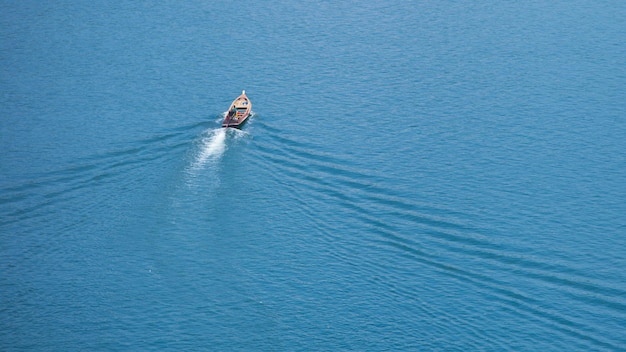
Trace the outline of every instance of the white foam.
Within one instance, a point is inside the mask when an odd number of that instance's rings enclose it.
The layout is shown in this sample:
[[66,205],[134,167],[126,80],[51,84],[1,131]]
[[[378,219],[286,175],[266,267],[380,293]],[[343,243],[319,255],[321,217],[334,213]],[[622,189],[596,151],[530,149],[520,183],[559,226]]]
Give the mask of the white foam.
[[200,147],[192,167],[194,169],[201,169],[208,161],[218,161],[226,150],[226,128],[220,128],[216,129],[212,129],[205,132],[201,142]]

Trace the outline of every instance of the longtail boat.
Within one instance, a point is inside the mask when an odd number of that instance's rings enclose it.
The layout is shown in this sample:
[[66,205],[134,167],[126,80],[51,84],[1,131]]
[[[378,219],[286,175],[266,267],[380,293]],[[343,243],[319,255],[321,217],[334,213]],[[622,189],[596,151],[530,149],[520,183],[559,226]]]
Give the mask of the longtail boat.
[[241,95],[234,100],[230,106],[222,123],[222,127],[226,128],[230,127],[237,128],[241,128],[247,120],[251,113],[252,103],[246,95],[244,89]]

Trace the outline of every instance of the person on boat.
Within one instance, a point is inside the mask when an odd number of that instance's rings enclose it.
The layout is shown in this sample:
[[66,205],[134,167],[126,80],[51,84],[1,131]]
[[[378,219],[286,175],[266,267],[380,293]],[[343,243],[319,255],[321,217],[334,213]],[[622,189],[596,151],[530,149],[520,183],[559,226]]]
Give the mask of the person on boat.
[[236,111],[237,111],[234,105],[230,110],[229,112],[229,116],[234,117],[236,115]]

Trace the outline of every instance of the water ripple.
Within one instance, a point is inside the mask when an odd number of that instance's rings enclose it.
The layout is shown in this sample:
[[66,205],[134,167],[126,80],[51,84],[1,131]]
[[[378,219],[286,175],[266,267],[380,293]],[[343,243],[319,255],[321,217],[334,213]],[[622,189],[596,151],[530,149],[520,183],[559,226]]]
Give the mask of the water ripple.
[[[537,320],[557,334],[594,348],[618,349],[620,344],[605,338],[577,316],[561,309],[528,291],[534,286],[552,289],[578,306],[596,306],[591,312],[601,308],[615,321],[626,319],[626,291],[619,287],[595,280],[586,272],[579,270],[569,262],[553,259],[549,261],[532,255],[522,243],[507,240],[490,230],[471,227],[471,215],[427,204],[421,204],[394,192],[380,174],[350,166],[330,153],[322,153],[318,149],[282,135],[279,131],[264,127],[268,137],[263,141],[257,141],[255,151],[266,166],[271,168],[276,182],[291,190],[301,209],[308,219],[333,247],[340,260],[351,260],[350,241],[343,237],[342,230],[348,218],[354,231],[360,234],[360,239],[352,239],[377,250],[386,248],[414,262],[418,266],[424,265],[451,279],[471,285],[483,295],[492,297],[494,303],[521,318]],[[389,268],[375,259],[365,260],[369,267],[363,270],[364,275],[382,278],[387,270],[404,270],[404,268]],[[416,301],[418,308],[424,305],[410,289],[399,289],[391,277],[382,281],[390,292],[403,295]],[[344,210],[327,213],[318,211],[326,201]],[[513,288],[514,280],[528,280],[527,288]],[[474,327],[469,326],[478,337],[482,335],[478,324]],[[436,315],[425,307],[424,314]],[[309,194],[316,194],[317,199],[312,201]],[[499,341],[505,347],[506,341]],[[498,272],[496,276],[489,273]]]

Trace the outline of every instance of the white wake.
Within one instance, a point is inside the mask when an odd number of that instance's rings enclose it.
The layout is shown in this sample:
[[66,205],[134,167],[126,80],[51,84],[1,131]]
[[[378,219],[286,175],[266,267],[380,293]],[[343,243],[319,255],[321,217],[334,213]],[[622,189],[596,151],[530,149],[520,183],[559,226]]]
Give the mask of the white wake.
[[204,134],[202,138],[198,152],[192,165],[192,169],[201,169],[209,162],[214,162],[219,161],[226,149],[226,128],[215,129],[207,130]]

